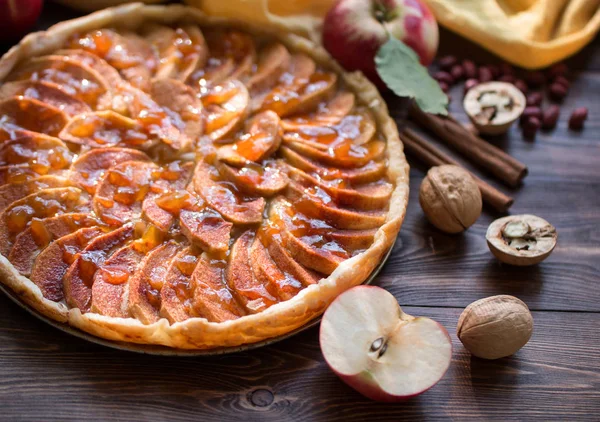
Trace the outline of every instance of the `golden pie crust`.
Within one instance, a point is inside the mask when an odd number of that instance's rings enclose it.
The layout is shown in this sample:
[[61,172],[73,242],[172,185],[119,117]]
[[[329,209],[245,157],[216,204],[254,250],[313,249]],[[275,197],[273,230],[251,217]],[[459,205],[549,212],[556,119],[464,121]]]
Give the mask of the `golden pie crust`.
[[[301,326],[322,313],[335,297],[346,289],[364,282],[394,242],[404,218],[408,199],[408,167],[395,123],[389,116],[386,105],[373,85],[361,73],[347,73],[319,46],[280,27],[256,28],[243,23],[208,17],[196,9],[180,5],[150,6],[137,3],[103,10],[84,17],[60,23],[43,32],[30,34],[0,59],[0,81],[4,81],[23,61],[50,54],[63,48],[74,35],[102,28],[115,28],[140,31],[152,23],[171,25],[193,24],[202,28],[234,28],[255,36],[277,40],[292,53],[302,53],[313,59],[319,67],[334,72],[347,91],[354,94],[357,104],[367,110],[374,118],[379,138],[385,142],[385,154],[387,165],[387,179],[393,186],[387,211],[382,217],[383,223],[378,228],[369,247],[347,259],[339,260],[329,275],[302,289],[294,296],[257,312],[221,322],[211,322],[202,317],[194,316],[179,322],[171,322],[165,318],[146,324],[135,318],[112,317],[67,306],[63,301],[56,302],[45,298],[39,287],[27,277],[21,275],[5,256],[0,256],[0,280],[14,291],[23,301],[51,319],[68,324],[99,337],[116,341],[165,346],[182,349],[207,349],[234,346],[256,342],[287,333]],[[271,199],[271,212],[286,208],[286,199]],[[313,179],[299,173],[297,180],[308,186]],[[65,197],[69,196],[69,187],[63,187]],[[260,85],[265,81],[252,82]],[[73,108],[82,106],[74,103]]]

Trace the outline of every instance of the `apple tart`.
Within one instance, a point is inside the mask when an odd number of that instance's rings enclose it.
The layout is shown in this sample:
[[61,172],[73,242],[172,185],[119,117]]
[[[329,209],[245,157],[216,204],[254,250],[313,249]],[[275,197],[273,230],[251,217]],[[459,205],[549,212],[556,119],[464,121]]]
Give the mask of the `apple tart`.
[[408,169],[396,128],[377,90],[361,74],[347,74],[320,48],[280,27],[259,28],[207,17],[197,10],[178,5],[152,6],[133,4],[102,11],[51,27],[48,31],[29,35],[0,60],[0,280],[43,315],[105,339],[186,349],[210,349],[250,343],[285,334],[318,316],[339,293],[364,281],[393,244],[405,214],[408,189]]

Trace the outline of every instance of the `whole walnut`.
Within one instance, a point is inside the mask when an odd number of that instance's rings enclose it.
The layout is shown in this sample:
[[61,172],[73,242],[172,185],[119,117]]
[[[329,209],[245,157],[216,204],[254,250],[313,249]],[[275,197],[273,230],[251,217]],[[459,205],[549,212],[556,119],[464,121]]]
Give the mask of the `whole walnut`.
[[457,324],[457,336],[466,348],[475,356],[486,359],[496,359],[512,355],[524,346],[529,340],[533,331],[533,318],[526,304],[517,298],[509,295],[499,295],[478,300],[470,304],[462,313]]
[[419,201],[424,212],[429,221],[440,230],[449,233],[459,233],[471,226],[480,216],[482,209],[482,199],[480,191],[475,181],[468,171],[458,166],[452,165],[442,165],[430,169],[420,187]]

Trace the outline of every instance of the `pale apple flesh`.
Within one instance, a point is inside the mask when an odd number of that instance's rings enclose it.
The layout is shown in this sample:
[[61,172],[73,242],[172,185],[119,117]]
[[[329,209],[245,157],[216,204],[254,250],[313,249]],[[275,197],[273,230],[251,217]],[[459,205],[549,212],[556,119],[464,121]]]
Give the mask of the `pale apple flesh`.
[[321,348],[326,361],[332,369],[342,380],[368,398],[380,401],[400,401],[422,393],[433,386],[442,378],[449,366],[452,354],[451,340],[446,330],[438,323],[428,318],[414,317],[403,313],[393,295],[381,288],[372,286],[358,286],[343,293],[328,308],[321,323],[320,336]]

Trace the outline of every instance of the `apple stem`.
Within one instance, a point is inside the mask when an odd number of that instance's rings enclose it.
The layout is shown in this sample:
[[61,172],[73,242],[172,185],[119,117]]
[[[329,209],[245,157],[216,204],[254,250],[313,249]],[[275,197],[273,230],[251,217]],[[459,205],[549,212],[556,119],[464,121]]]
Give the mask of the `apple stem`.
[[374,2],[374,15],[378,22],[382,24],[390,21],[394,19],[397,15],[396,11],[391,11],[387,9],[385,5],[380,1]]

